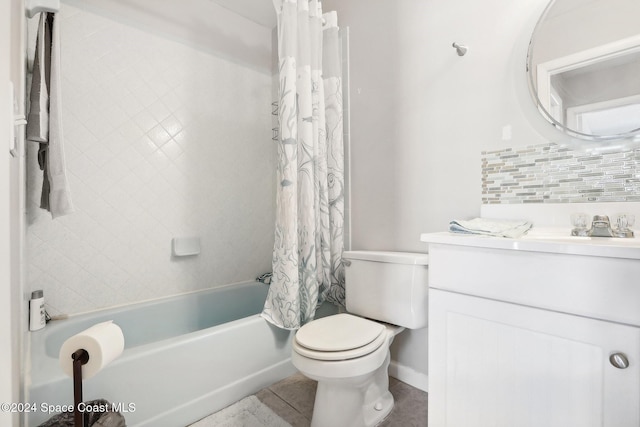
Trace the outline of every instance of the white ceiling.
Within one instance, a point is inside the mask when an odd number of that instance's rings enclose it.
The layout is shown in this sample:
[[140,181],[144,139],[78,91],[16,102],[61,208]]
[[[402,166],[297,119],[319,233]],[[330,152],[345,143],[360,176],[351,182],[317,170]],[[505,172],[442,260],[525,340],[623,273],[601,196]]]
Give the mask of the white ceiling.
[[269,28],[272,28],[276,26],[276,16],[272,0],[210,0],[225,8],[230,10],[254,22]]

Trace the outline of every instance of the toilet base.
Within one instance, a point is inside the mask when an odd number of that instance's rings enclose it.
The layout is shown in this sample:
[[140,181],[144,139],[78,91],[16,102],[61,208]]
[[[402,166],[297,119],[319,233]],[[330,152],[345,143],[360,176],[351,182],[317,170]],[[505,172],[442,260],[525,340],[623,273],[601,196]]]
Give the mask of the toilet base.
[[394,399],[388,389],[389,380],[388,375],[388,367],[391,355],[387,354],[385,361],[375,372],[350,378],[332,379],[309,377],[318,381],[313,413],[311,427],[373,427],[380,423],[391,411],[394,405]]

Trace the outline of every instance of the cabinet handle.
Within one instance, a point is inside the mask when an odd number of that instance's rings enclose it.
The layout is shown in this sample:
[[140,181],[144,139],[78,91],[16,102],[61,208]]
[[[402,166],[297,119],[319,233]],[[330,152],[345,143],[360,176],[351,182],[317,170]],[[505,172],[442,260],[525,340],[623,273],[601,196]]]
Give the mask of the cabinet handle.
[[614,353],[610,355],[609,360],[611,364],[615,367],[619,369],[625,369],[629,366],[629,362],[628,359],[625,354],[621,353]]

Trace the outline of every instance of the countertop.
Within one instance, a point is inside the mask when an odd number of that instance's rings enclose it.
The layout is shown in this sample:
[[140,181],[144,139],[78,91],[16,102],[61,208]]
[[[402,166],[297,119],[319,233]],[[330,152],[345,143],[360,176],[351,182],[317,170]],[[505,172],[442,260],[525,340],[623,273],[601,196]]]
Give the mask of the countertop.
[[420,241],[430,244],[442,244],[485,248],[537,252],[619,258],[640,260],[640,232],[636,232],[636,237],[632,238],[575,237],[570,235],[570,229],[560,228],[539,228],[535,227],[526,234],[519,238],[507,238],[445,232],[427,233],[421,234]]

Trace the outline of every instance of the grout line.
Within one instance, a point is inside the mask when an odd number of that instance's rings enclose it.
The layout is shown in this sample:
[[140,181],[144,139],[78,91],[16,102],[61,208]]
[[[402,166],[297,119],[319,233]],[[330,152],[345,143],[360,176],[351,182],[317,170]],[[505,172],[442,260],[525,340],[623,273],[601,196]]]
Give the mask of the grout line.
[[280,417],[295,427],[293,423],[295,422],[292,416],[298,415],[304,419],[310,425],[310,420],[293,406],[285,399],[279,395],[273,390],[270,387],[265,388],[289,409],[284,410],[271,406],[268,401],[263,401],[256,395],[260,401]]
[[301,415],[305,420],[312,421],[308,418],[294,406],[284,398],[281,396],[274,390],[269,387],[268,390],[270,391],[276,396],[283,402],[297,413]]

